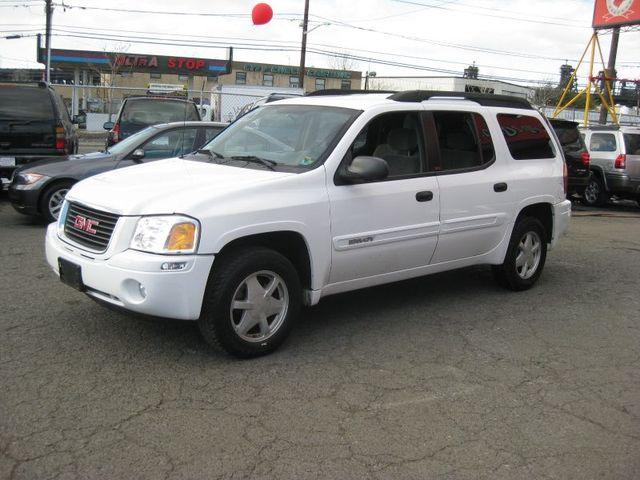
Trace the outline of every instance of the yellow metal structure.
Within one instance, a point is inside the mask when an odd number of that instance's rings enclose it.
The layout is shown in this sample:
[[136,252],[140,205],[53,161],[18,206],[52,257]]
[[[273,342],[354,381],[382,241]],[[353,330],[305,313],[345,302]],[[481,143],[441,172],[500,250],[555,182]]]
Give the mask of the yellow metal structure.
[[[598,95],[603,106],[607,109],[611,116],[614,123],[619,124],[618,117],[615,111],[615,103],[611,86],[611,80],[608,76],[597,32],[595,30],[582,55],[578,64],[572,76],[566,86],[563,92],[552,116],[555,118],[564,110],[572,105],[583,96],[586,96],[583,124],[589,126],[589,114],[591,106],[592,90]],[[590,53],[589,73],[587,86],[576,94],[569,100],[565,102],[572,87],[576,81],[578,72],[588,52]],[[593,74],[596,50],[602,63],[604,75],[604,92],[598,83],[599,77],[594,78]]]

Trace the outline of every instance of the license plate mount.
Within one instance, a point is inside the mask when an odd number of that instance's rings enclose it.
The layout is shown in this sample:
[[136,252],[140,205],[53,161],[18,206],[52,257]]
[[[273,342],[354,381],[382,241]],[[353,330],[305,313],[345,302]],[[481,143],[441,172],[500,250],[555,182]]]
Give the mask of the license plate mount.
[[59,258],[58,261],[60,280],[65,284],[79,291],[84,292],[86,289],[82,279],[82,271],[81,266],[67,260],[63,258]]

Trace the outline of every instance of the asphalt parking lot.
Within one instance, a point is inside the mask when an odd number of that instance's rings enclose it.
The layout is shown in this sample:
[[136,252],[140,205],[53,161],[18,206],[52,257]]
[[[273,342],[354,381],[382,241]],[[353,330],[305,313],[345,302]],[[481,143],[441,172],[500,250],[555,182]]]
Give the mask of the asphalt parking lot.
[[511,293],[496,287],[487,268],[473,268],[332,297],[306,312],[289,341],[276,354],[256,360],[238,361],[208,349],[192,323],[143,320],[108,311],[60,283],[45,264],[43,253],[44,225],[14,212],[3,194],[0,198],[0,309],[0,478],[23,479],[161,478],[288,479],[639,479],[640,473],[640,209],[632,206],[577,212],[568,235],[550,255],[540,283],[529,292]]

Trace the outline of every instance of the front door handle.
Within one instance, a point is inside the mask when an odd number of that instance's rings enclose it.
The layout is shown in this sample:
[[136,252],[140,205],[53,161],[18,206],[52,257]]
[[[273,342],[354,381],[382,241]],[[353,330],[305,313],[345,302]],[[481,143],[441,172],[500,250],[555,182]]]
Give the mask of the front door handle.
[[494,184],[494,188],[493,186],[495,192],[503,192],[507,191],[508,187],[507,183],[502,182],[500,183]]
[[422,191],[417,193],[416,194],[416,200],[419,202],[424,202],[431,201],[433,198],[433,193],[430,191]]

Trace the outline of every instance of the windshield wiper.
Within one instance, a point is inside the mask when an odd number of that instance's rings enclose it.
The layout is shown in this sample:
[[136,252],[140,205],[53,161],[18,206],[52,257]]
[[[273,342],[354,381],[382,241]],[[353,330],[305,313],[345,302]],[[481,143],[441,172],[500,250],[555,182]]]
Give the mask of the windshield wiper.
[[252,163],[256,163],[265,166],[271,170],[275,171],[275,167],[279,163],[272,160],[266,159],[260,157],[248,155],[249,156],[232,156],[231,159],[236,160],[244,161]]
[[207,154],[210,156],[214,159],[222,159],[226,158],[222,155],[214,151],[206,149],[201,149],[196,151],[196,153],[203,154]]

